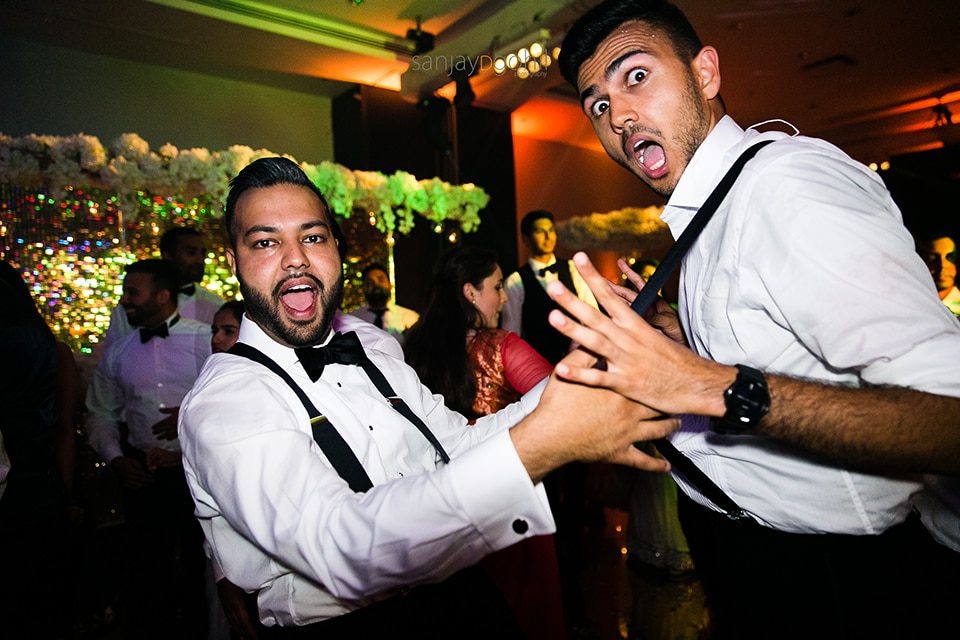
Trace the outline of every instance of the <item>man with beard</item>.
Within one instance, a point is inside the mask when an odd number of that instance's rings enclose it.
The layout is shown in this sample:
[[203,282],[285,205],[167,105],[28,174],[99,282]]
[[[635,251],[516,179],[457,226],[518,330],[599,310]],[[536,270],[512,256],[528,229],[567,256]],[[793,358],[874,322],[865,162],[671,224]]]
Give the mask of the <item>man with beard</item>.
[[396,304],[392,298],[392,286],[386,267],[375,263],[366,267],[362,272],[362,289],[366,305],[353,310],[351,314],[384,330],[401,341],[404,332],[416,323],[419,318],[418,312]]
[[[468,569],[483,556],[529,536],[554,532],[553,521],[539,482],[548,471],[571,460],[606,460],[658,471],[668,465],[643,455],[629,443],[670,432],[677,424],[611,392],[551,380],[514,404],[469,426],[465,417],[445,409],[442,398],[429,392],[405,363],[375,350],[358,351],[355,336],[330,332],[331,319],[339,304],[343,281],[340,231],[321,193],[296,164],[284,158],[262,158],[235,176],[226,202],[226,223],[230,238],[229,259],[244,296],[246,313],[235,352],[212,355],[182,407],[180,429],[186,472],[204,533],[226,578],[256,597],[257,615],[274,636],[319,637],[514,637],[516,630],[496,590]],[[585,362],[593,358],[577,352],[570,361]]]
[[[90,445],[109,465],[119,479],[123,494],[129,583],[123,588],[123,623],[129,638],[203,637],[205,630],[202,535],[192,514],[193,506],[179,459],[180,444],[175,431],[179,404],[195,381],[210,350],[210,326],[179,315],[176,302],[179,285],[178,267],[166,260],[149,259],[127,266],[120,303],[131,326],[140,329],[119,339],[101,358],[89,387],[86,400],[88,412],[85,425]],[[178,608],[183,616],[183,627],[177,626]]]
[[668,200],[662,217],[678,237],[737,158],[759,141],[771,141],[749,162],[683,260],[678,317],[659,306],[648,324],[623,304],[581,253],[573,258],[610,318],[589,309],[557,284],[551,294],[583,324],[554,312],[551,323],[606,360],[605,370],[558,365],[557,374],[572,381],[601,385],[670,414],[695,414],[671,440],[735,503],[734,507],[692,474],[679,476],[681,521],[708,598],[717,638],[943,637],[951,607],[935,599],[956,591],[957,575],[919,557],[935,545],[912,514],[910,498],[922,488],[917,478],[901,471],[957,471],[960,454],[960,327],[941,307],[894,202],[876,174],[823,140],[740,128],[726,113],[720,94],[719,54],[703,44],[678,8],[657,0],[606,0],[580,18],[566,35],[559,62],[564,77],[577,88],[583,110],[609,155]]
[[[197,320],[208,325],[212,324],[214,316],[224,301],[220,296],[199,284],[204,276],[205,262],[207,250],[202,234],[195,229],[187,227],[172,227],[161,236],[159,246],[162,258],[171,261],[177,268],[181,284],[177,299],[177,308],[181,317]],[[103,349],[105,350],[116,341],[134,331],[134,327],[128,322],[126,312],[119,303],[112,313],[110,325],[103,339]]]

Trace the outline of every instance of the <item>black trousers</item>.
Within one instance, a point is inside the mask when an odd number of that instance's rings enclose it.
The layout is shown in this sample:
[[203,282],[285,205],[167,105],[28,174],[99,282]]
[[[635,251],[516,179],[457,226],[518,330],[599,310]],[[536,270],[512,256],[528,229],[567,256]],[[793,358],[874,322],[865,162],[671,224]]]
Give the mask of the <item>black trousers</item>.
[[476,566],[463,570],[439,584],[416,587],[405,595],[399,595],[336,618],[300,627],[260,627],[257,632],[261,640],[359,640],[369,638],[408,638],[420,640],[447,640],[451,638],[483,640],[522,640],[523,636],[503,596],[490,578]]
[[960,576],[949,577],[934,563],[935,554],[945,550],[931,539],[916,516],[876,536],[785,533],[754,524],[737,525],[718,513],[698,505],[681,493],[679,499],[679,516],[710,607],[714,629],[713,640],[788,639],[928,639],[960,637],[960,624],[946,620],[951,611],[943,609],[937,591],[945,581],[956,583]]

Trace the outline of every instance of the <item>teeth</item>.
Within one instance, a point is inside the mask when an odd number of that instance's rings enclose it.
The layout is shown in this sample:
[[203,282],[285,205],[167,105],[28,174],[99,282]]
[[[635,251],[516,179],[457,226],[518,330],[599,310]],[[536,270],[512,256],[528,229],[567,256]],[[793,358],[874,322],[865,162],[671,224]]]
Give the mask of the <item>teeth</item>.
[[306,285],[297,285],[287,289],[287,293],[291,292],[306,291],[312,290],[313,288]]

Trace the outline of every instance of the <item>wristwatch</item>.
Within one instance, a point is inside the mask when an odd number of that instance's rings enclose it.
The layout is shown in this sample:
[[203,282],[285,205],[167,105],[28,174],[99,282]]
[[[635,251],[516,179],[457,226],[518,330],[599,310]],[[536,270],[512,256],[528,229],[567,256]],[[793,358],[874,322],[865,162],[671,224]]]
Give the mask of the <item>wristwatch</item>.
[[711,419],[711,430],[725,434],[744,434],[753,432],[757,424],[767,413],[770,407],[770,395],[763,373],[754,368],[737,364],[738,372],[735,381],[723,392],[726,411],[724,417]]

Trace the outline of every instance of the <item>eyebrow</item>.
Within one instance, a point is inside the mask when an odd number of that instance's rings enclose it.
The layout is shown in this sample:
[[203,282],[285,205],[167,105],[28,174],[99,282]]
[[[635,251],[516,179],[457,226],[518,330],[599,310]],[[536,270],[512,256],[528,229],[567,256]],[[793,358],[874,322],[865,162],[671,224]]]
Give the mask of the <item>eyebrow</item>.
[[[631,57],[638,54],[649,54],[649,50],[638,48],[627,52],[610,62],[604,71],[604,81],[609,80],[626,60]],[[580,94],[580,103],[582,109],[587,99],[597,95],[599,91],[597,85],[593,84]]]
[[[244,234],[244,237],[248,237],[256,233],[274,233],[278,231],[278,227],[269,225],[254,225],[247,230]],[[305,231],[317,227],[330,228],[328,224],[322,220],[318,219],[302,223],[299,228],[300,231]]]

